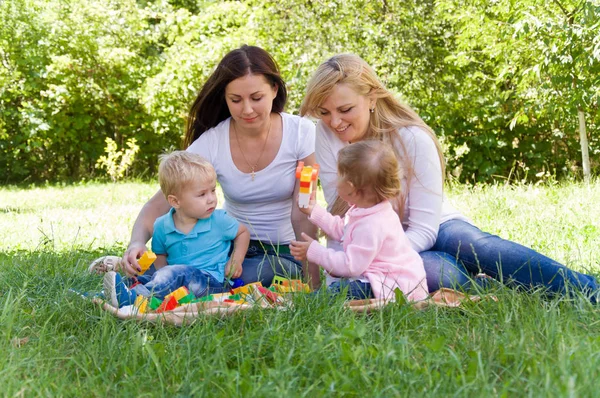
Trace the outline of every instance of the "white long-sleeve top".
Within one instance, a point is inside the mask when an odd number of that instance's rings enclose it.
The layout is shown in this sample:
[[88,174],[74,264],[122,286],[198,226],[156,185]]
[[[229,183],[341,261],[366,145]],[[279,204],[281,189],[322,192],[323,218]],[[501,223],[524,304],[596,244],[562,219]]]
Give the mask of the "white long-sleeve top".
[[[400,218],[404,230],[414,250],[418,252],[429,250],[435,244],[440,224],[451,219],[460,219],[468,222],[472,222],[444,200],[441,166],[435,144],[427,133],[418,126],[402,128],[398,132],[400,139],[405,147],[408,158],[406,160],[412,167],[414,174],[409,185],[405,176],[402,180],[402,192],[407,192],[403,212]],[[337,197],[336,181],[337,177],[337,163],[338,151],[350,143],[341,141],[323,122],[319,121],[316,128],[316,157],[320,167],[319,176],[329,210]],[[329,240],[328,247],[342,250],[339,242]],[[398,201],[392,201],[393,208],[398,211]],[[399,153],[404,153],[399,149]]]

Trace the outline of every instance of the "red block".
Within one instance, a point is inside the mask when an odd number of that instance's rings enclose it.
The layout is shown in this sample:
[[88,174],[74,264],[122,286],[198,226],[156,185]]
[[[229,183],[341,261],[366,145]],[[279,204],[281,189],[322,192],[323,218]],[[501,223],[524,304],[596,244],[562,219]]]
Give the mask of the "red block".
[[168,301],[166,300],[162,302],[160,306],[155,312],[160,313],[165,311],[169,311],[177,307],[178,303],[174,296],[171,296]]
[[278,295],[275,293],[263,287],[258,286],[260,287],[258,287],[259,292],[266,296],[268,300],[272,303],[274,303],[277,301]]

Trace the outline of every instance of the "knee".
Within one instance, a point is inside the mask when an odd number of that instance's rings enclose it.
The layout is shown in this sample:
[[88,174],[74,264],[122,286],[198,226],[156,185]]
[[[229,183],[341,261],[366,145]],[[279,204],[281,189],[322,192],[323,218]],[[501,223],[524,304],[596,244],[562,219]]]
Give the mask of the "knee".
[[420,253],[423,260],[429,292],[433,292],[443,287],[455,289],[465,289],[470,283],[469,274],[462,264],[458,263],[455,257],[443,252],[437,252],[430,251]]

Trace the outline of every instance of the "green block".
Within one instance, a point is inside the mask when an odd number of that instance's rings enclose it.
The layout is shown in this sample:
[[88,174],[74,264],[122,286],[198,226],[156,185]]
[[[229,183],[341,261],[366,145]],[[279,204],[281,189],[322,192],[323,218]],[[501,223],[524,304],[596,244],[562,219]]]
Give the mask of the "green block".
[[213,295],[210,295],[202,297],[196,300],[200,301],[198,302],[203,302],[212,301],[214,300],[214,296]]
[[230,295],[228,298],[235,301],[241,300],[242,298],[240,294],[233,294],[234,295]]
[[152,297],[149,303],[149,307],[153,310],[156,310],[161,304],[162,302],[163,301],[155,297]]
[[195,298],[195,296],[191,293],[183,297],[179,300],[178,301],[179,304],[185,304],[193,302],[193,301]]

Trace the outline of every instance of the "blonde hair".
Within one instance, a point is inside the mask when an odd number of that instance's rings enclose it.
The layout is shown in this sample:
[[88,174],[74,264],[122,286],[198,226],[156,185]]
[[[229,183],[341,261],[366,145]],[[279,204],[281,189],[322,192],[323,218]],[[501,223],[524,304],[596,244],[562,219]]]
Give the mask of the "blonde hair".
[[365,191],[371,191],[376,197],[378,202],[395,198],[401,192],[401,186],[398,163],[397,159],[392,149],[386,146],[382,142],[374,140],[367,140],[354,143],[341,149],[338,154],[338,176],[353,185],[355,189]]
[[159,156],[160,162],[158,173],[158,177],[161,190],[166,197],[179,194],[186,184],[192,181],[199,179],[203,181],[216,181],[216,173],[214,167],[206,159],[199,155],[185,151],[173,151],[175,152]]
[[[433,130],[408,106],[402,103],[381,83],[373,69],[362,59],[358,56],[353,54],[340,54],[331,58],[319,66],[307,84],[307,92],[300,109],[300,114],[320,118],[318,108],[327,98],[337,84],[343,83],[347,85],[360,95],[369,96],[376,100],[367,130],[361,140],[375,139],[380,141],[392,148],[407,180],[408,186],[414,175],[414,171],[405,147],[400,139],[398,132],[402,127],[416,126],[425,131],[433,141],[437,149],[442,172],[442,182],[445,175],[445,164],[441,147]],[[348,207],[338,196],[333,206],[331,214],[344,214]],[[406,192],[402,192],[400,196],[398,206],[399,214],[402,215]]]

